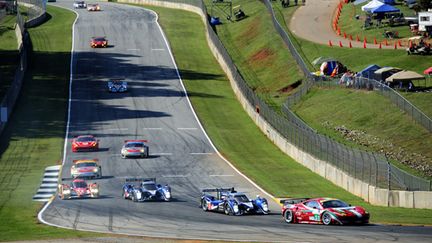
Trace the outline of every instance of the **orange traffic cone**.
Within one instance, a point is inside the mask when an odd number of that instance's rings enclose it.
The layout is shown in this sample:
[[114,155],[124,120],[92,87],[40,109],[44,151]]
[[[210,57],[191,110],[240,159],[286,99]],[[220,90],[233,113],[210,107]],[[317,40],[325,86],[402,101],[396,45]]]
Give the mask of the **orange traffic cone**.
[[364,39],[364,43],[367,43],[367,40],[365,36]]
[[349,38],[352,42],[353,38],[351,34],[350,33]]
[[358,34],[357,33],[356,41],[359,42],[360,42],[360,39]]
[[374,37],[374,43],[376,46],[377,42],[376,37]]
[[341,34],[341,31],[340,26],[337,31],[337,33],[340,37]]
[[394,49],[397,49],[397,42],[395,42],[394,45]]
[[339,41],[339,46],[342,47],[343,47],[342,43],[343,42]]
[[352,44],[350,40],[349,43],[349,48],[352,48]]
[[398,43],[399,47],[402,47],[401,40],[398,40]]
[[379,43],[379,49],[382,49],[382,45],[383,44]]
[[367,44],[366,39],[365,37],[363,44],[363,48],[367,48]]
[[388,42],[386,38],[384,41],[385,46],[388,46]]
[[329,40],[328,44],[331,48],[333,46],[332,43],[332,42],[333,41]]
[[344,32],[343,35],[346,40],[347,37],[346,32]]

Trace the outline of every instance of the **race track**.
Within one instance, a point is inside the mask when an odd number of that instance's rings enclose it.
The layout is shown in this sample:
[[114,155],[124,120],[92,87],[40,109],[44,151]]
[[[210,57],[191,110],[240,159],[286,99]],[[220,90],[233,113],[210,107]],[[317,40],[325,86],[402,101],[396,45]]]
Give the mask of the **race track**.
[[[43,211],[42,220],[47,224],[80,230],[172,238],[266,241],[299,241],[352,242],[401,241],[432,242],[431,228],[369,225],[371,226],[350,227],[301,225],[286,225],[280,215],[280,207],[268,197],[273,214],[264,216],[258,215],[236,217],[215,213],[203,212],[199,207],[200,189],[208,187],[235,187],[253,197],[257,194],[265,195],[230,167],[215,151],[196,119],[190,106],[164,38],[156,21],[158,17],[152,12],[141,8],[110,3],[100,3],[102,12],[88,12],[83,9],[77,10],[79,17],[75,26],[73,76],[69,139],[79,134],[95,134],[101,141],[101,150],[97,152],[72,153],[69,144],[62,173],[65,184],[70,182],[70,169],[73,159],[86,158],[100,158],[104,178],[96,181],[100,185],[101,199],[63,200],[57,198]],[[171,185],[174,198],[172,202],[155,202],[135,203],[121,198],[121,188],[126,177],[156,177],[159,183]],[[149,139],[151,157],[147,159],[120,159],[120,149],[125,139]],[[129,83],[130,92],[123,94],[111,94],[107,92],[106,81],[114,77],[125,78]],[[106,36],[110,44],[108,48],[93,49],[89,47],[89,39],[93,36]],[[72,1],[62,0],[54,5],[72,8]]]

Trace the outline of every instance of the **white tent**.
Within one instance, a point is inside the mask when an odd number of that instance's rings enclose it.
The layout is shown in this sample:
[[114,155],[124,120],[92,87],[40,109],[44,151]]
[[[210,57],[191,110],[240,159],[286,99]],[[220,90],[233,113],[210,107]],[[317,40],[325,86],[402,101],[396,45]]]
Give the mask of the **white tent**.
[[372,0],[372,1],[365,5],[361,7],[362,11],[370,12],[372,10],[382,5],[384,5],[384,3],[377,0]]

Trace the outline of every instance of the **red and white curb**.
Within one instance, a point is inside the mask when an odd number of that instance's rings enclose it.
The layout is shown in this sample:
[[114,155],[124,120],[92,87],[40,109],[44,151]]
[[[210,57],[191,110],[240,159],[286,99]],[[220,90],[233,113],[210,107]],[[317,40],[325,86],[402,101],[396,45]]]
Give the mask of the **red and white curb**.
[[49,201],[52,196],[56,193],[57,189],[58,181],[58,177],[60,172],[61,166],[59,165],[55,165],[57,166],[50,166],[46,168],[44,174],[42,182],[37,192],[33,197],[33,201],[38,201],[45,202]]

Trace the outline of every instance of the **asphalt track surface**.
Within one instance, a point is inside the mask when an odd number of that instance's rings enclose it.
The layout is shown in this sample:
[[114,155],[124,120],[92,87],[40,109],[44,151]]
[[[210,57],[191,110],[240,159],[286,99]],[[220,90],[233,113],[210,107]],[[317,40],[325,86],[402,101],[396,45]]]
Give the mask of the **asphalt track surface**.
[[[208,187],[235,187],[251,196],[262,193],[234,170],[217,154],[196,119],[190,106],[162,33],[156,21],[157,17],[153,12],[136,7],[101,2],[102,12],[88,12],[83,9],[77,10],[79,16],[75,28],[72,95],[69,139],[78,134],[95,134],[101,141],[101,149],[97,152],[72,153],[68,142],[66,158],[62,174],[65,184],[70,182],[70,168],[73,159],[86,158],[99,158],[102,164],[103,178],[95,181],[100,185],[101,197],[97,199],[63,200],[56,198],[41,214],[42,222],[52,225],[79,230],[170,238],[300,242],[355,242],[398,241],[432,242],[432,228],[371,225],[367,226],[346,226],[290,225],[284,223],[280,215],[280,207],[270,199],[272,215],[229,216],[201,211],[199,205],[200,189]],[[170,202],[152,202],[136,203],[121,198],[121,187],[126,177],[156,177],[159,183],[171,185],[174,200]],[[151,157],[147,159],[120,159],[119,151],[125,139],[149,139]],[[113,77],[123,77],[129,82],[130,92],[123,94],[109,94],[106,88],[106,80]],[[106,36],[110,44],[109,48],[93,49],[89,48],[89,39],[93,36]],[[55,4],[71,9],[73,1],[62,1]]]

